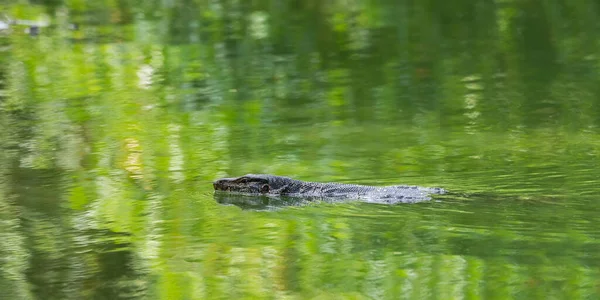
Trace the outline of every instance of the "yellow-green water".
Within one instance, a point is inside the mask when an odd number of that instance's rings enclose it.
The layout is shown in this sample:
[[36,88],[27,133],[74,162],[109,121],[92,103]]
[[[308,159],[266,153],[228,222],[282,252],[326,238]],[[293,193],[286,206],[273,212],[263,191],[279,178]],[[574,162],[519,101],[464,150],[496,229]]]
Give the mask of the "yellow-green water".
[[[600,7],[591,1],[287,1],[172,1],[94,2],[79,1],[21,2],[0,5],[0,148],[0,290],[6,299],[596,299],[600,297],[600,158],[600,48],[597,21]],[[375,185],[405,184],[442,187],[452,192],[427,203],[388,206],[362,203],[312,203],[300,206],[279,205],[259,210],[221,203],[212,190],[211,180],[248,173],[270,173],[310,181],[329,181]]]

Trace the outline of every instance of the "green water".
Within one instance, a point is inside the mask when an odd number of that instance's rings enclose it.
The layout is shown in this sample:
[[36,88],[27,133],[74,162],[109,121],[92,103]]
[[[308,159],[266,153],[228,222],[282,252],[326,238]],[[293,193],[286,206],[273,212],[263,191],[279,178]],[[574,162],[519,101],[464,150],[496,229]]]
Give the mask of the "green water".
[[[0,194],[0,298],[17,299],[600,299],[600,51],[600,7],[597,1],[570,0],[486,1],[400,1],[396,0],[316,1],[267,0],[63,1],[0,3]],[[291,204],[262,198],[225,198],[213,195],[212,180],[248,173],[270,173],[311,181],[329,181],[375,185],[405,184],[442,187],[452,192],[429,202],[409,205],[376,205],[357,202]],[[243,202],[269,203],[256,209]]]

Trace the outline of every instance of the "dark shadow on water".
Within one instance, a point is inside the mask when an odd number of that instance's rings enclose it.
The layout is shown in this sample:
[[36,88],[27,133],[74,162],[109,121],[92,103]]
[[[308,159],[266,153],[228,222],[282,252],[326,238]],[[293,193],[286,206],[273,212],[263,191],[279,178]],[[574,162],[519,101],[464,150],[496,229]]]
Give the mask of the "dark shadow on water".
[[214,199],[219,203],[225,205],[234,205],[246,210],[275,210],[283,207],[292,206],[303,206],[315,202],[304,198],[279,197],[257,196],[253,196],[227,193],[215,192],[214,195]]
[[318,197],[304,197],[300,198],[296,197],[266,196],[253,196],[249,195],[214,192],[214,199],[219,203],[225,205],[234,205],[246,210],[275,210],[292,206],[300,206],[317,205],[323,203],[342,203],[359,202],[359,200],[347,199],[330,199]]
[[[394,204],[368,203],[362,200],[347,198],[306,197],[272,196],[251,195],[237,194],[222,192],[214,192],[214,198],[216,202],[225,205],[234,205],[239,207],[244,210],[275,210],[292,206],[307,206],[323,204],[363,203],[370,205],[384,206],[413,205],[418,203],[398,203]],[[447,195],[434,195],[432,200],[422,201],[418,201],[421,203],[443,201],[443,199],[452,198],[461,198],[455,194]]]

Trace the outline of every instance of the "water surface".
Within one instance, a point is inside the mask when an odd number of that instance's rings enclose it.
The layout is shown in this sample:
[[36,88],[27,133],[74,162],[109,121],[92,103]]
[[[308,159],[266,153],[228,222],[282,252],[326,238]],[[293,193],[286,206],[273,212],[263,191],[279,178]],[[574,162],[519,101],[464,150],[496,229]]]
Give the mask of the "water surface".
[[[68,2],[4,4],[0,28],[0,291],[10,299],[587,299],[600,298],[600,183],[600,122],[600,92],[598,28],[599,7],[589,1],[457,1],[453,2],[367,1],[218,1]],[[353,201],[338,203],[313,202],[291,203],[285,199],[251,198],[242,206],[239,199],[214,196],[211,181],[248,173],[270,173],[305,180],[381,185],[403,184],[442,187],[452,192],[428,202],[408,205],[376,205]]]

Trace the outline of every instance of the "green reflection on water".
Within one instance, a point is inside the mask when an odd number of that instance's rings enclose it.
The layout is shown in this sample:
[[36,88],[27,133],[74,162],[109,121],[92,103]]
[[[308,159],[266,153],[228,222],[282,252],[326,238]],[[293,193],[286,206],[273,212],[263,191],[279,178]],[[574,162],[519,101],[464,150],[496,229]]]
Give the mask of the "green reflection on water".
[[[505,1],[501,3],[478,1],[413,3],[383,0],[346,2],[240,1],[191,1],[127,3],[53,2],[45,6],[24,3],[5,5],[7,16],[0,16],[0,185],[0,291],[13,299],[118,299],[122,298],[205,299],[221,298],[420,299],[497,299],[518,298],[595,299],[600,295],[598,169],[600,120],[598,62],[597,6],[587,1]],[[331,181],[377,185],[412,184],[443,187],[452,192],[427,203],[391,206],[358,203],[292,202],[287,199],[251,198],[233,198],[213,196],[211,180],[247,173],[273,173],[310,181]]]

